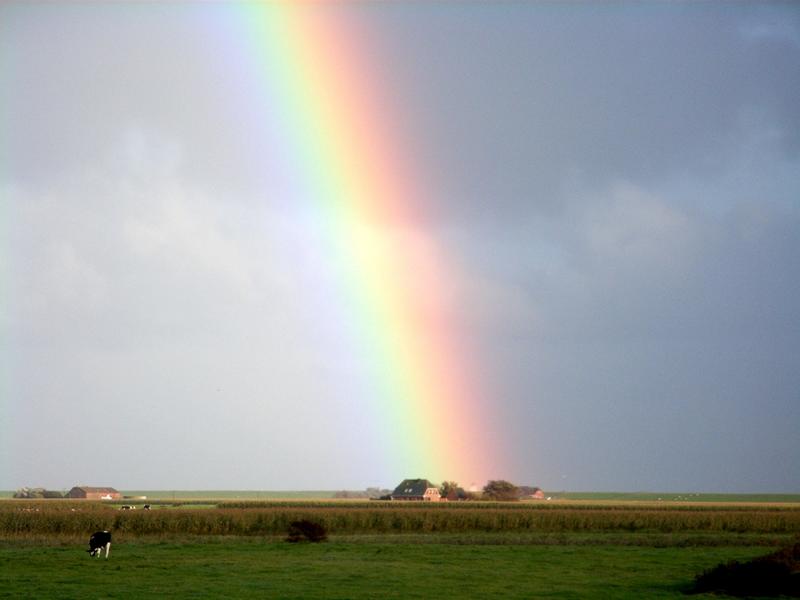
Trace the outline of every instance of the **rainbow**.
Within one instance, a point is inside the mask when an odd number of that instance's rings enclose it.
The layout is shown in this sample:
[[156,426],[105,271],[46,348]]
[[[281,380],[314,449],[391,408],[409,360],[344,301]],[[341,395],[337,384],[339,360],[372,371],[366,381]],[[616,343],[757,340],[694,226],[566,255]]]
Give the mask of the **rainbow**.
[[250,85],[268,118],[280,125],[283,161],[293,175],[297,201],[306,202],[326,247],[327,264],[343,312],[342,318],[365,373],[371,413],[383,442],[385,467],[394,478],[425,477],[435,481],[455,479],[464,485],[499,477],[503,464],[497,440],[491,438],[486,394],[478,378],[479,367],[468,348],[469,335],[456,320],[459,287],[463,282],[456,265],[448,260],[426,226],[425,205],[434,193],[422,165],[415,163],[412,139],[392,123],[403,121],[392,97],[384,94],[379,63],[371,61],[374,50],[366,33],[352,17],[353,5],[317,3],[249,3],[236,6],[243,36],[237,43],[249,62]]

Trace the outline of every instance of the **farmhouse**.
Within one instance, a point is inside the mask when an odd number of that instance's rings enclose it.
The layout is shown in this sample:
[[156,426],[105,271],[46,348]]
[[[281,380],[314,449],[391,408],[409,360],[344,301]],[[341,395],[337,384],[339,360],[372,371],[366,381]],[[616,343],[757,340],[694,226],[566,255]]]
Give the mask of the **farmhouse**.
[[441,498],[439,489],[426,479],[406,479],[397,486],[391,495],[391,500],[429,501],[439,501]]
[[71,489],[67,494],[67,498],[76,498],[94,500],[116,500],[121,498],[121,493],[115,489],[110,487],[98,487],[76,486]]

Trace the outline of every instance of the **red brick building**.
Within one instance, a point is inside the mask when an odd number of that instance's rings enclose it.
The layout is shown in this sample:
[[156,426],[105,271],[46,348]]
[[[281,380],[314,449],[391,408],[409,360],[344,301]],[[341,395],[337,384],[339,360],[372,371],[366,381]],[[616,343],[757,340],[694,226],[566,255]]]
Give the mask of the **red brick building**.
[[122,497],[121,493],[115,489],[110,487],[98,487],[76,486],[71,489],[67,494],[68,498],[96,500],[116,500]]

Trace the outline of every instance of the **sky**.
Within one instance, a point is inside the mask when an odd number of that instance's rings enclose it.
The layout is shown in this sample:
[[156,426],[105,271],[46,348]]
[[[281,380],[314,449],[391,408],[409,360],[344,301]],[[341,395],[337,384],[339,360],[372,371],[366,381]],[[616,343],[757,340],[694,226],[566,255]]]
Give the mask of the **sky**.
[[[0,489],[110,484],[120,489],[356,489],[393,486],[406,477],[452,478],[436,449],[475,447],[455,472],[465,486],[500,478],[549,490],[800,492],[800,13],[793,3],[635,3],[411,2],[311,4],[304,7],[357,49],[358,62],[325,72],[332,80],[354,71],[361,86],[350,92],[377,105],[382,127],[371,150],[421,191],[406,203],[413,216],[368,223],[370,233],[407,267],[371,275],[330,252],[330,242],[345,244],[319,215],[321,205],[302,187],[308,167],[292,161],[292,127],[275,107],[280,90],[247,22],[287,8],[252,11],[237,3],[4,3],[0,7]],[[343,268],[358,280],[423,304],[433,326],[441,319],[453,324],[437,356],[473,393],[463,407],[447,404],[437,420],[398,393],[385,402],[411,425],[394,429],[384,410],[360,334],[392,344],[388,324],[362,322],[339,279]],[[418,428],[434,434],[420,460],[406,459]],[[443,276],[433,283],[421,273],[429,251],[440,257]],[[349,120],[343,118],[331,145],[348,149]],[[407,333],[422,348],[430,338],[413,322]],[[322,85],[313,89],[320,106],[335,105]],[[418,368],[436,375],[440,366],[418,359]],[[463,412],[474,416],[470,432],[461,427]],[[478,455],[490,466],[468,472]],[[325,52],[311,58],[326,70]]]

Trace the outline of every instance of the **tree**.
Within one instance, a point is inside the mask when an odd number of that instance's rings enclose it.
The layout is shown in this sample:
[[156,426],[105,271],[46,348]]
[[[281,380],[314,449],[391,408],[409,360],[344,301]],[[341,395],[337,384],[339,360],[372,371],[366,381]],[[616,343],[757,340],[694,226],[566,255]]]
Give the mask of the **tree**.
[[13,498],[20,498],[31,499],[44,498],[45,496],[45,488],[33,488],[23,487],[15,492]]
[[443,498],[448,498],[452,494],[456,494],[459,487],[457,482],[453,481],[443,481],[440,486],[440,493]]
[[489,500],[504,501],[515,501],[519,499],[519,489],[513,484],[504,480],[491,480],[484,486],[483,491],[484,498]]

